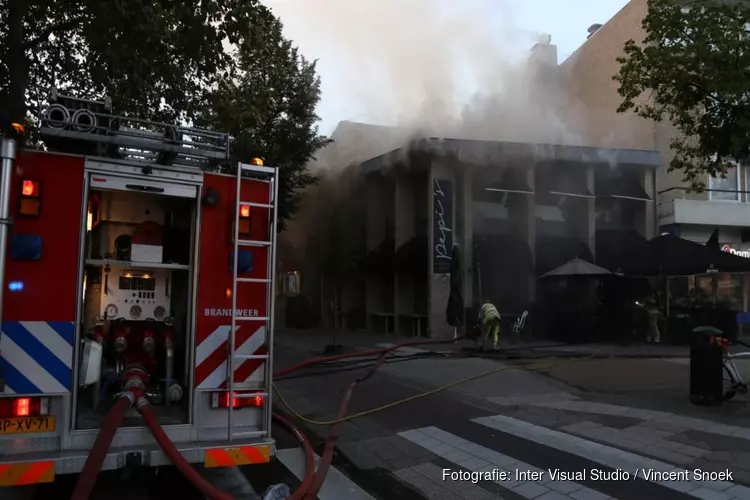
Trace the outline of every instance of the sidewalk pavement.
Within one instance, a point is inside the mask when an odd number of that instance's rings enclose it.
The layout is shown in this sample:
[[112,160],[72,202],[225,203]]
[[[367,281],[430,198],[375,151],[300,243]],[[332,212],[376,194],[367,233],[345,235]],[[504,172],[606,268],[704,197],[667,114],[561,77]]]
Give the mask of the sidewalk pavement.
[[[540,371],[511,370],[498,372],[448,389],[418,402],[407,403],[395,410],[368,415],[344,424],[337,451],[360,469],[387,471],[405,483],[408,491],[426,498],[457,498],[444,484],[426,482],[422,469],[446,465],[424,449],[401,437],[399,418],[409,418],[403,412],[433,411],[436,423],[441,420],[435,405],[446,413],[481,412],[477,421],[488,418],[482,415],[501,414],[504,419],[516,420],[538,430],[522,439],[555,448],[557,441],[546,442],[549,432],[564,433],[568,438],[585,440],[643,456],[643,460],[657,460],[672,466],[710,471],[733,470],[735,483],[750,484],[750,403],[747,397],[740,397],[717,408],[695,407],[688,402],[688,366],[686,358],[668,359],[509,360],[474,358],[425,358],[383,365],[375,377],[380,385],[355,395],[360,408],[369,408],[419,392],[430,390],[502,366],[524,368],[544,364],[559,363]],[[358,372],[347,372],[342,376],[287,380],[279,383],[285,396],[297,411],[313,419],[324,420],[333,418],[344,387]],[[277,336],[276,367],[281,368],[310,356],[318,355],[330,340],[317,335],[285,332]],[[352,349],[370,349],[380,344],[408,340],[389,336],[346,333],[336,340]],[[330,427],[310,426],[320,440],[326,439]],[[504,427],[502,433],[517,432],[517,427]],[[725,495],[703,496],[699,498],[731,498]],[[473,498],[483,498],[478,490]],[[502,494],[495,491],[488,499]]]

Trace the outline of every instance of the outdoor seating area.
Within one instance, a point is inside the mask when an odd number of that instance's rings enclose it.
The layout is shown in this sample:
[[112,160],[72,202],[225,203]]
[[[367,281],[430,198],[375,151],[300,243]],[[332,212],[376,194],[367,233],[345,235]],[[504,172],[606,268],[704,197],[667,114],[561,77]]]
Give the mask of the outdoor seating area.
[[609,255],[610,270],[583,259],[577,258],[541,276],[540,285],[544,292],[541,302],[547,302],[545,325],[539,325],[537,333],[561,340],[575,341],[619,340],[632,342],[644,340],[649,309],[658,309],[659,343],[685,344],[689,342],[689,332],[697,326],[710,325],[718,327],[732,339],[747,331],[747,293],[750,276],[750,260],[721,250],[716,246],[702,245],[668,234],[664,234],[622,253],[616,265]]

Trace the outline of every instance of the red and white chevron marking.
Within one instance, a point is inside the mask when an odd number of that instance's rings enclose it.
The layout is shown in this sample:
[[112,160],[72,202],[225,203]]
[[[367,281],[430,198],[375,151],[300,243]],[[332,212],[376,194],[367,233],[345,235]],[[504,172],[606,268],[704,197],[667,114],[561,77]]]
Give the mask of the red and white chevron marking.
[[[196,348],[196,372],[195,385],[196,389],[226,389],[227,383],[227,346],[231,325],[222,325],[205,338]],[[254,327],[242,326],[237,326],[235,331],[236,353],[242,355],[264,355],[268,354],[266,342],[266,327],[262,326],[249,335],[242,335]],[[247,360],[235,360],[234,367],[235,383],[247,383],[264,381],[265,359],[249,359]]]

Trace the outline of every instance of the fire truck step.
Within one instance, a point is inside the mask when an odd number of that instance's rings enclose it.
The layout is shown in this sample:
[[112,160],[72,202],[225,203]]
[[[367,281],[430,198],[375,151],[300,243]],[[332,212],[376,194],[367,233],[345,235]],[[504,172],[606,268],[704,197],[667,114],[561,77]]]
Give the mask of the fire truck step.
[[[257,383],[235,383],[232,387],[233,391],[257,391],[260,389]],[[246,397],[265,396],[268,394],[262,393],[253,392],[252,394],[247,394]],[[235,393],[235,397],[240,398],[244,395]]]
[[[256,392],[257,387],[253,389],[240,388],[236,390],[253,390],[253,393],[235,393],[235,399],[250,398],[254,398],[259,396],[262,397],[266,397],[269,395],[264,392]],[[246,384],[244,385],[248,386],[251,384]],[[241,384],[234,384],[237,385],[243,385]],[[257,431],[253,431],[256,433],[257,435]]]
[[272,279],[251,278],[242,278],[238,277],[236,282],[249,283],[271,283]]
[[236,321],[267,321],[271,318],[267,317],[263,317],[243,316],[235,316],[234,319]]
[[266,434],[264,433],[260,433],[257,431],[249,431],[245,432],[238,432],[232,433],[232,439],[237,438],[241,439],[244,438],[258,438],[259,436],[263,436]]
[[247,360],[252,359],[268,359],[269,355],[248,355],[240,354],[234,356],[234,359],[243,359]]
[[272,208],[275,206],[272,204],[261,203],[253,202],[247,202],[241,201],[239,205],[243,205],[255,208]]
[[263,247],[269,247],[274,244],[270,241],[247,240],[237,240],[237,246],[242,246]]

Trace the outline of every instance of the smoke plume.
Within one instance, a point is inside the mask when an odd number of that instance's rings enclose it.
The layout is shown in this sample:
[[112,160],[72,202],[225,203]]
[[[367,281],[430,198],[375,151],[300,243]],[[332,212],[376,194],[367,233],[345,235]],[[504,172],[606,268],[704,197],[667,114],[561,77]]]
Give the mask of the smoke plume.
[[320,67],[325,69],[324,101],[346,103],[350,108],[337,110],[343,119],[399,127],[405,135],[530,142],[574,143],[578,132],[570,119],[569,106],[553,73],[544,76],[527,64],[528,50],[539,39],[539,34],[525,31],[513,25],[511,3],[504,0],[357,0],[318,0],[311,2],[268,0],[268,4],[283,21],[289,33],[309,57],[321,57]]
[[[321,232],[339,196],[349,197],[357,176],[339,176],[346,167],[406,146],[412,139],[426,137],[487,140],[556,144],[582,144],[574,106],[569,102],[557,69],[557,49],[545,44],[541,34],[522,30],[513,24],[513,9],[509,0],[317,0],[266,0],[266,4],[281,18],[287,33],[307,57],[319,59],[326,105],[339,104],[336,114],[342,119],[371,124],[367,127],[349,122],[341,122],[333,136],[335,143],[319,153],[309,168],[322,179],[319,184],[308,189],[296,221],[290,225],[284,237],[288,244],[305,254],[301,247],[309,244],[307,234],[312,227]],[[532,55],[528,50],[541,40],[541,46]]]

